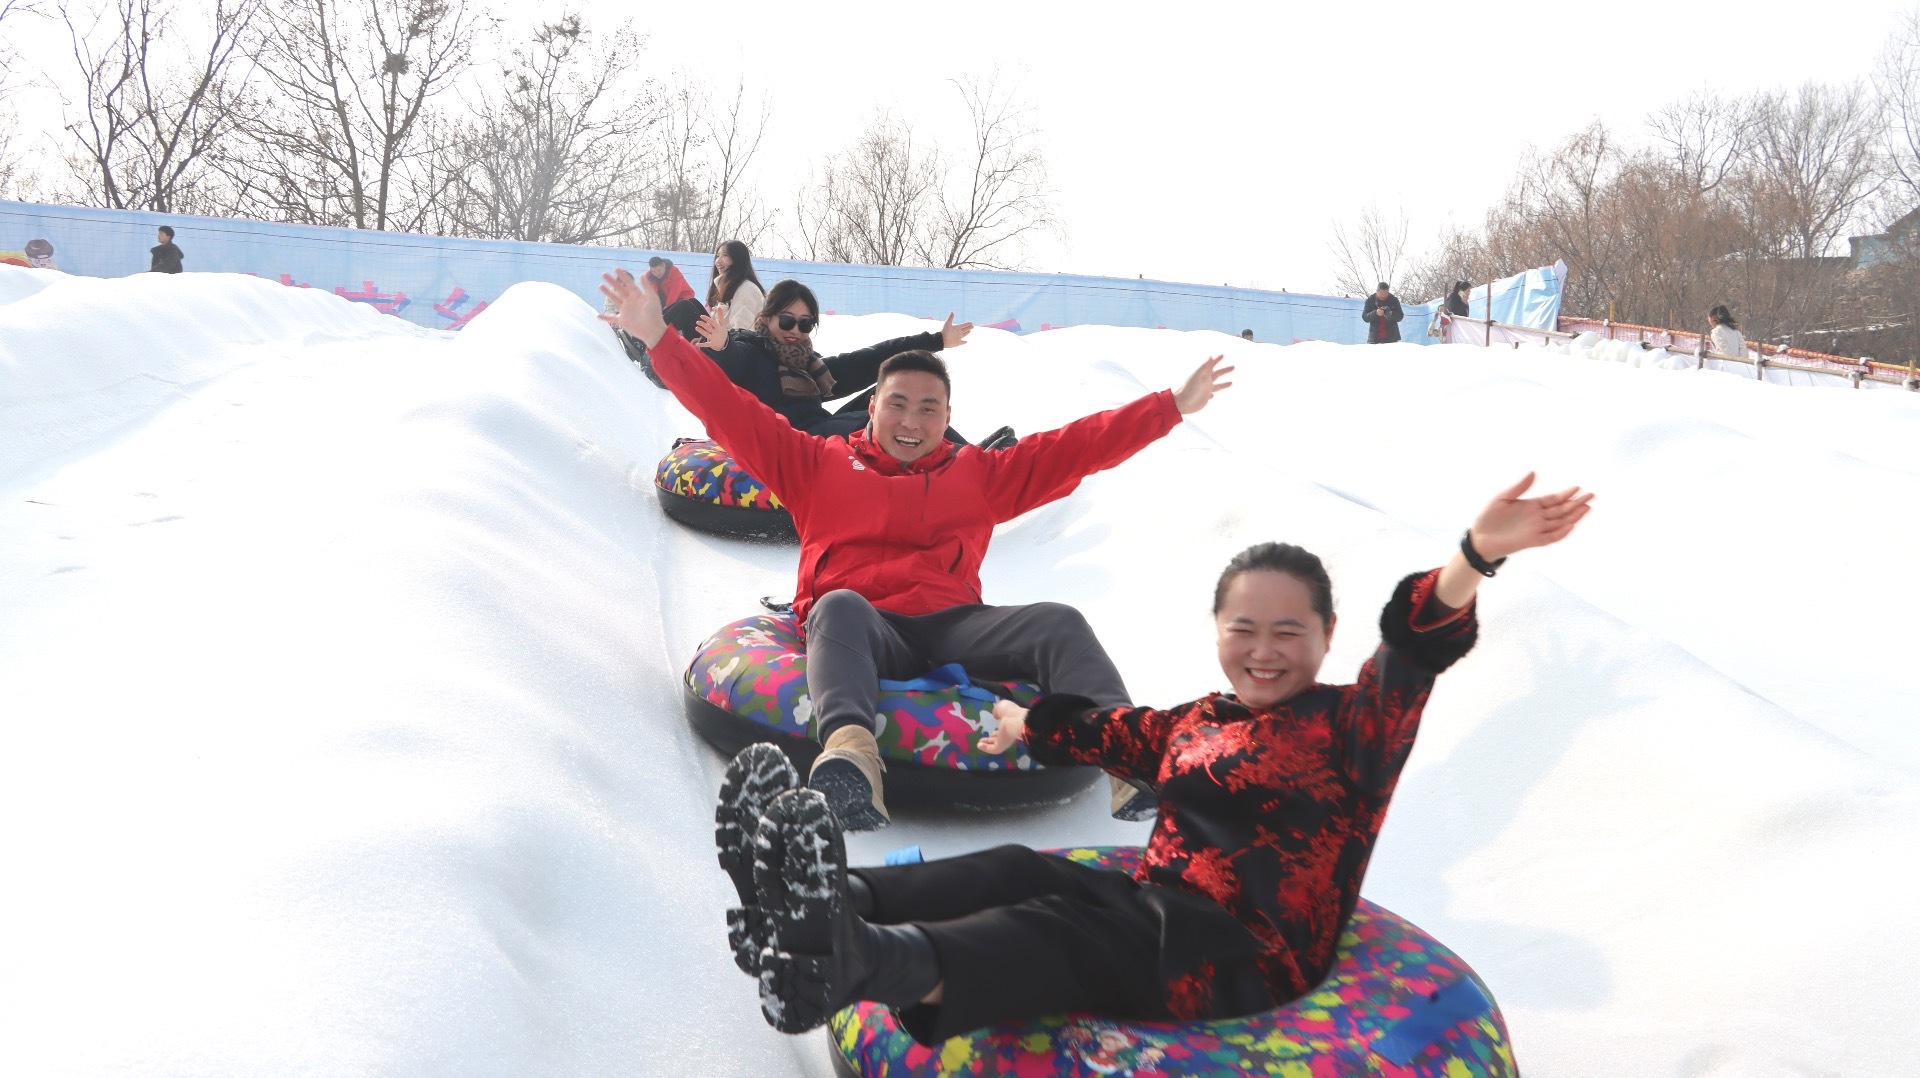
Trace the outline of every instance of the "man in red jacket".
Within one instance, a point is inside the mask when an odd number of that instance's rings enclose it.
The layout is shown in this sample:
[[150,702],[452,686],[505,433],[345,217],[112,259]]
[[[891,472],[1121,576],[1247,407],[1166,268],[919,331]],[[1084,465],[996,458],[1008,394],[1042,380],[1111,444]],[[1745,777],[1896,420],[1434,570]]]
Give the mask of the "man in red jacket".
[[1204,362],[1178,391],[1163,391],[992,451],[945,442],[951,388],[944,364],[928,352],[907,351],[882,363],[867,429],[831,439],[804,434],[743,389],[663,321],[657,298],[623,270],[604,276],[602,290],[619,313],[600,316],[646,343],[656,373],[743,469],[763,481],[790,510],[801,544],[794,612],[804,622],[808,659],[808,693],[822,750],[809,776],[847,830],[870,830],[887,824],[875,730],[879,679],[917,677],[936,666],[958,662],[976,677],[1037,680],[1044,688],[1126,707],[1130,701],[1119,674],[1080,612],[1060,603],[998,608],[983,603],[978,572],[995,525],[1069,494],[1086,475],[1116,466],[1206,405],[1231,370],[1218,355]]

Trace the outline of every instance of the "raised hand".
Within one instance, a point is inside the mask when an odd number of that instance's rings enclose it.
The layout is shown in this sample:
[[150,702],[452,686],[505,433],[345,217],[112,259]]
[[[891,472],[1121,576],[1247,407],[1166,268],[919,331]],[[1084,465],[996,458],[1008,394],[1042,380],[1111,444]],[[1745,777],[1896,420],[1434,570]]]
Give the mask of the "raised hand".
[[600,319],[629,333],[651,348],[657,344],[667,327],[663,319],[657,294],[649,287],[642,287],[628,271],[623,268],[603,275],[600,291],[615,306],[615,313],[601,313]]
[[1588,512],[1594,496],[1591,492],[1583,494],[1577,486],[1559,492],[1531,498],[1522,497],[1534,482],[1535,474],[1530,472],[1513,486],[1495,496],[1472,525],[1471,537],[1474,548],[1485,559],[1493,561],[1526,549],[1546,546],[1564,539]]
[[701,339],[697,343],[704,349],[711,352],[722,352],[727,346],[729,334],[724,318],[725,306],[717,306],[713,312],[703,315],[697,320],[695,328]]
[[943,349],[949,349],[957,347],[964,343],[973,326],[971,322],[962,323],[957,325],[954,322],[954,315],[950,312],[941,331]]
[[1232,366],[1221,366],[1225,356],[1216,355],[1203,362],[1175,393],[1175,403],[1181,415],[1190,415],[1198,412],[1210,401],[1215,393],[1231,386],[1232,382],[1220,380],[1236,369]]
[[1005,699],[996,702],[992,710],[998,722],[997,730],[979,740],[978,749],[987,753],[1004,754],[1020,739],[1029,710]]

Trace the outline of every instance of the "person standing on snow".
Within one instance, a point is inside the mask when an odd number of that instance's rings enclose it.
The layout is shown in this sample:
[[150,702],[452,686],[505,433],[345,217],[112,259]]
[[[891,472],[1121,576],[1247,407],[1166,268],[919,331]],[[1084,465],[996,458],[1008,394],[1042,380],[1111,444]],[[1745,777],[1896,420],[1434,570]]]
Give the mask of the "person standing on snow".
[[1401,339],[1398,325],[1404,316],[1399,299],[1390,293],[1388,282],[1378,282],[1376,292],[1368,297],[1363,307],[1362,317],[1369,327],[1367,344],[1397,343]]
[[1472,286],[1465,280],[1459,280],[1454,283],[1453,288],[1446,298],[1444,308],[1447,315],[1455,317],[1466,317],[1469,313],[1469,306],[1468,295]]
[[170,226],[162,225],[157,230],[158,245],[150,249],[151,259],[150,272],[177,274],[183,272],[183,253],[179,247],[174,244],[174,230]]
[[1511,554],[1559,542],[1587,515],[1592,497],[1576,488],[1528,499],[1531,473],[1485,506],[1445,566],[1404,577],[1379,615],[1380,643],[1352,685],[1317,682],[1335,625],[1331,582],[1320,558],[1296,546],[1264,542],[1235,556],[1219,579],[1213,597],[1218,662],[1232,690],[1172,708],[1101,708],[1091,699],[1053,692],[1026,709],[1004,700],[993,709],[1001,724],[978,747],[1002,753],[1020,740],[1041,764],[1092,764],[1159,784],[1163,808],[1135,873],[1096,869],[1014,844],[930,862],[848,870],[842,831],[816,791],[803,789],[777,748],[754,745],[730,763],[716,814],[721,861],[759,926],[751,953],[765,1018],[782,1033],[804,1033],[858,1000],[885,1004],[914,1041],[930,1046],[980,1028],[1067,1012],[1149,1021],[1202,1021],[1256,1014],[1302,997],[1329,974],[1435,679],[1472,648],[1477,636],[1476,590]]
[[1709,313],[1711,350],[1719,354],[1743,359],[1747,358],[1747,345],[1732,316],[1728,307],[1724,305],[1715,305]]
[[1116,466],[1170,431],[1227,386],[1221,355],[1204,361],[1177,392],[1168,389],[997,450],[954,446],[940,437],[950,418],[950,381],[943,363],[927,351],[904,351],[881,364],[867,428],[829,439],[808,435],[729,379],[719,366],[666,325],[652,294],[623,270],[604,275],[602,289],[619,313],[601,316],[646,343],[657,374],[744,470],[758,478],[788,506],[801,544],[793,611],[803,626],[808,661],[807,688],[821,751],[809,777],[848,830],[868,831],[888,824],[876,730],[880,678],[914,678],[946,663],[959,663],[976,677],[1038,681],[1049,692],[1070,692],[1116,708],[1131,701],[1118,672],[1082,614],[1060,603],[1007,607],[984,605],[979,570],[995,525],[1065,496],[1087,475]]

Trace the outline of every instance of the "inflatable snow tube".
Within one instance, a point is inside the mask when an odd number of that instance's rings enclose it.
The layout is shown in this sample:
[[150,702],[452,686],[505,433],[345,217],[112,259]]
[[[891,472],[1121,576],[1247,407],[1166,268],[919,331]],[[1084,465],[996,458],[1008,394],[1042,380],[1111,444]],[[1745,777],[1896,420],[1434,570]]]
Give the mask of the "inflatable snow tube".
[[670,517],[695,529],[738,538],[787,541],[798,539],[790,516],[777,497],[759,481],[739,468],[725,450],[709,439],[678,439],[656,468],[655,485],[660,504]]
[[[1062,803],[1100,778],[1097,768],[1041,768],[1018,745],[1005,755],[978,753],[973,746],[992,727],[991,708],[997,698],[1028,704],[1040,693],[1034,684],[972,683],[958,666],[949,665],[913,682],[881,682],[878,741],[886,765],[885,796],[890,807],[973,811],[1032,807]],[[811,710],[806,691],[806,660],[796,619],[789,613],[751,617],[723,627],[700,647],[685,675],[687,715],[698,733],[729,756],[757,740],[782,746],[804,775],[820,749],[810,736]]]
[[[1309,994],[1281,1008],[1234,1020],[1185,1023],[1130,1022],[1086,1016],[1060,1016],[984,1030],[930,1048],[919,1045],[895,1024],[888,1008],[866,1002],[837,1013],[828,1026],[838,1073],[859,1078],[910,1078],[964,1075],[1078,1076],[1091,1074],[1162,1078],[1229,1078],[1246,1074],[1299,1078],[1374,1075],[1396,1078],[1488,1078],[1518,1075],[1503,1018],[1481,981],[1464,962],[1418,928],[1362,898],[1343,934],[1333,972]],[[1138,865],[1139,847],[1104,847],[1049,851],[1079,862],[1128,872]]]

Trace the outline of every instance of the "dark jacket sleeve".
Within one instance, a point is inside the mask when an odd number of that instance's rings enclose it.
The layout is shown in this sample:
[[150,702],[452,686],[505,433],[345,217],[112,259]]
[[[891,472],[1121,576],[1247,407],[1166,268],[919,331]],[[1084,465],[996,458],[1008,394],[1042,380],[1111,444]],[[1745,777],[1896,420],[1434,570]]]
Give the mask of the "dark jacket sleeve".
[[944,345],[941,334],[933,331],[889,340],[861,349],[827,358],[823,361],[835,380],[833,393],[825,399],[839,399],[870,389],[876,384],[879,366],[887,359],[901,352],[913,350],[940,351]]
[[752,334],[734,330],[729,332],[726,347],[718,352],[702,350],[728,377],[733,383],[759,396],[756,375],[769,359]]
[[1091,699],[1070,694],[1053,694],[1038,699],[1028,714],[1023,739],[1033,760],[1047,766],[1093,765],[1116,775],[1155,783],[1175,724],[1182,712],[1133,707],[1099,710]]
[[1476,642],[1478,626],[1474,603],[1457,610],[1444,605],[1434,596],[1439,570],[1403,578],[1383,610],[1380,622],[1382,643],[1363,668],[1344,709],[1340,724],[1350,776],[1362,787],[1382,796],[1389,791],[1412,749],[1420,717],[1437,675],[1465,655]]
[[1376,311],[1377,301],[1377,297],[1371,293],[1367,296],[1363,307],[1362,318],[1364,322],[1372,324]]
[[1403,320],[1403,310],[1400,302],[1397,297],[1389,296],[1388,299],[1389,309],[1387,315],[1390,321],[1397,323]]

